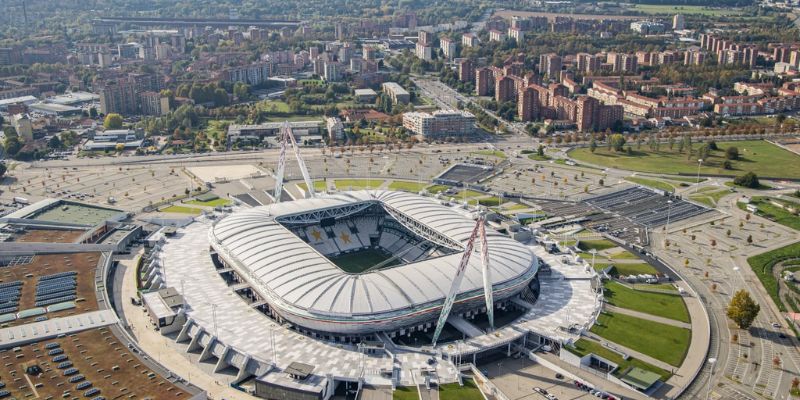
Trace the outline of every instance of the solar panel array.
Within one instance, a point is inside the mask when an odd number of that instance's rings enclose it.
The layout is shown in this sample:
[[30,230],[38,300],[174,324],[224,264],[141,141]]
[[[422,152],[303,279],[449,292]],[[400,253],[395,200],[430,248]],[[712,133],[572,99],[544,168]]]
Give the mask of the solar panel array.
[[23,283],[22,280],[0,284],[0,315],[15,312],[18,310]]
[[43,276],[39,278],[36,289],[35,306],[40,307],[65,302],[77,299],[77,272],[73,271],[66,272]]

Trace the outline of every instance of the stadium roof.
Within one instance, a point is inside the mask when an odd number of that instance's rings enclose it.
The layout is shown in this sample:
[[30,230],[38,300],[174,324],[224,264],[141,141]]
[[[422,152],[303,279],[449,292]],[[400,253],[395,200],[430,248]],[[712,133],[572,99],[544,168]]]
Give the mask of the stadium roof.
[[[228,255],[258,292],[294,309],[322,315],[363,315],[390,312],[444,301],[464,250],[449,255],[367,273],[353,274],[346,273],[275,219],[326,209],[367,202],[380,202],[419,223],[458,243],[465,244],[474,228],[475,221],[450,208],[439,204],[436,200],[409,193],[386,191],[356,191],[253,208],[234,213],[217,223],[210,233],[211,244],[221,253]],[[535,258],[527,247],[505,236],[490,230],[487,235],[493,284],[496,292],[499,285],[531,276],[536,271]],[[481,257],[475,254],[471,259],[459,293],[482,289]]]

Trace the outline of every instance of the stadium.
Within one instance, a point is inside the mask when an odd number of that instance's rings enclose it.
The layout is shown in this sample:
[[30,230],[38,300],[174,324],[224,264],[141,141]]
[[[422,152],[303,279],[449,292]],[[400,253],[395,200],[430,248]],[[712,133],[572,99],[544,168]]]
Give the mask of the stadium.
[[[395,333],[432,330],[455,276],[476,221],[468,215],[441,204],[435,199],[410,193],[378,190],[346,192],[240,210],[214,223],[207,233],[211,258],[218,269],[232,272],[229,279],[248,286],[247,296],[266,314],[281,324],[289,324],[297,331],[336,340],[359,341],[380,332]],[[499,306],[518,295],[530,296],[532,286],[536,292],[538,264],[537,258],[528,247],[490,229],[486,237],[494,305]],[[471,257],[455,300],[453,315],[486,313],[481,257]]]

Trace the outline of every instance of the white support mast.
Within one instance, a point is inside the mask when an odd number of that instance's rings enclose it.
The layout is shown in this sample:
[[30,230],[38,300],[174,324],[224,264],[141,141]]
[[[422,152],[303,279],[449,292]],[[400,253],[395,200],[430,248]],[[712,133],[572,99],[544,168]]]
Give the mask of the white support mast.
[[299,148],[296,143],[289,121],[285,121],[280,131],[281,148],[276,177],[276,184],[274,192],[275,203],[280,202],[283,186],[286,163],[286,149],[290,144],[293,149],[298,162],[299,167],[307,188],[308,197],[314,197],[315,195],[313,183],[307,168],[301,156]]
[[487,241],[485,227],[483,223],[483,217],[479,217],[480,230],[481,256],[483,281],[488,320],[489,322],[490,330],[494,330],[493,296],[491,275]]
[[478,220],[466,245],[465,250],[455,275],[449,292],[446,298],[439,317],[433,337],[432,345],[435,346],[452,308],[467,266],[471,255],[474,249],[474,243],[480,228],[484,224],[482,215]]

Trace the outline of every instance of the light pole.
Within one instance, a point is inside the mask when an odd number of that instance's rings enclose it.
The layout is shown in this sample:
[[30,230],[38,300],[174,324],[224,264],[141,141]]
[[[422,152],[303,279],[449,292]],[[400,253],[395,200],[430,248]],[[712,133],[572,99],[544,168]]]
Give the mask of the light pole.
[[597,252],[598,251],[594,248],[593,248],[589,251],[591,255],[592,253],[592,269],[595,270],[595,259]]
[[716,358],[708,358],[707,361],[710,365],[711,363],[711,368],[706,396],[706,400],[708,400],[713,380],[714,368],[715,364],[717,360]]
[[664,229],[665,231],[665,237],[668,233],[670,220],[671,213],[671,210],[672,200],[668,200],[668,211],[666,224]]
[[701,166],[703,162],[703,159],[698,159],[697,179],[695,190],[695,193],[697,193],[699,184],[700,182],[699,178],[700,170]]

